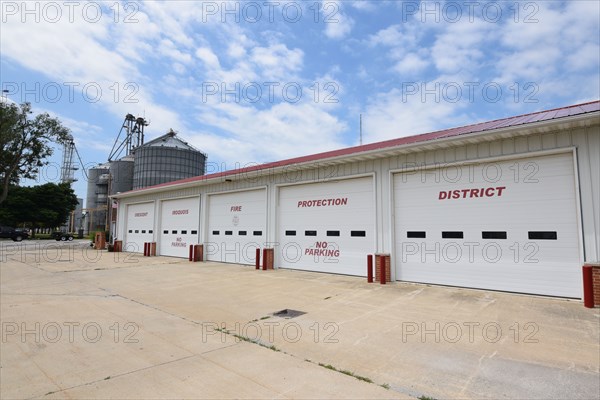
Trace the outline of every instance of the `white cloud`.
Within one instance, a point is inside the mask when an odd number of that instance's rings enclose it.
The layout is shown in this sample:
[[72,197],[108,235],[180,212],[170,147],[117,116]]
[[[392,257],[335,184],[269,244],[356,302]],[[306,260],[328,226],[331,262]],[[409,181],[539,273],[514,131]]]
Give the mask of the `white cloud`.
[[196,50],[195,55],[209,68],[213,69],[220,68],[220,63],[218,58],[214,52],[210,48],[206,47],[201,47]]
[[162,39],[158,46],[158,53],[166,57],[168,57],[180,63],[185,64],[189,64],[192,60],[191,55],[180,50],[176,46],[171,40],[167,39]]
[[372,79],[366,68],[365,69],[364,65],[360,65],[358,68],[357,76],[359,79],[367,81],[368,80]]
[[247,53],[245,48],[238,42],[233,42],[235,43],[230,43],[227,49],[227,54],[231,57],[237,59],[239,59],[245,57]]
[[580,70],[594,68],[594,66],[600,65],[600,47],[598,43],[586,43],[574,50],[574,52],[568,56],[566,62],[569,69],[574,70]]
[[303,64],[303,58],[304,54],[302,50],[298,49],[289,49],[283,44],[274,44],[267,47],[255,47],[251,53],[250,60],[255,63],[258,67],[262,69],[262,75],[272,79],[284,79],[289,77],[300,70]]
[[495,55],[498,59],[496,81],[508,84],[516,82],[533,81],[539,85],[542,97],[554,94],[558,86],[553,81],[560,80],[574,84],[568,91],[577,92],[589,89],[589,84],[581,79],[572,79],[575,74],[580,75],[586,72],[594,72],[597,76],[600,54],[600,47],[598,35],[598,26],[600,10],[600,2],[573,1],[565,4],[549,2],[536,3],[538,8],[534,18],[538,21],[534,23],[507,23],[500,27],[500,48]]
[[154,53],[154,49],[150,42],[157,40],[161,37],[161,30],[160,26],[153,22],[143,10],[138,10],[133,17],[138,22],[123,24],[125,29],[118,29],[124,27],[117,27],[111,31],[111,40],[113,45],[118,53],[125,58],[139,60],[143,60],[149,57]]
[[380,30],[375,34],[370,36],[368,40],[369,44],[373,45],[396,46],[402,43],[404,36],[401,32],[401,25],[391,25],[384,29]]
[[447,25],[447,28],[440,32],[437,36],[431,51],[432,60],[438,70],[443,73],[454,73],[464,70],[474,71],[478,69],[485,56],[483,47],[488,37],[488,32],[492,29],[494,25],[482,20],[476,20],[470,23],[468,19],[462,19],[459,22]]
[[198,117],[205,125],[217,128],[224,132],[226,136],[203,133],[196,135],[189,142],[219,159],[245,164],[252,162],[266,162],[339,148],[343,146],[341,135],[346,128],[344,123],[322,109],[320,105],[308,101],[301,104],[278,103],[265,110],[259,110],[239,104],[231,103],[223,103],[215,104],[208,108],[200,108]]
[[107,141],[103,136],[104,131],[102,127],[89,122],[75,119],[59,114],[51,110],[38,109],[34,112],[39,113],[46,112],[53,117],[59,119],[64,127],[69,128],[76,144],[76,146],[81,152],[81,149],[91,149],[109,152],[112,146],[112,142]]
[[417,54],[413,53],[409,53],[394,65],[394,70],[402,74],[411,74],[419,72],[423,70],[429,66],[429,62]]
[[355,22],[352,18],[342,11],[342,2],[336,0],[334,1],[330,1],[324,2],[321,11],[324,18],[325,27],[325,35],[331,39],[341,39],[347,36],[351,32]]
[[[156,25],[160,27],[161,35],[165,36],[174,43],[185,48],[193,48],[194,44],[194,40],[186,31],[190,23],[199,20],[202,12],[202,2],[190,1],[167,1],[169,2],[149,0],[151,1],[144,1],[139,7]],[[137,12],[131,18],[138,19]],[[138,6],[135,2],[134,5]]]
[[172,68],[176,73],[180,74],[184,74],[186,71],[186,70],[185,66],[179,63],[174,63],[172,64]]
[[[20,18],[8,18],[2,29],[1,45],[3,58],[48,77],[49,81],[64,87],[63,96],[68,96],[69,92],[65,83],[73,83],[75,95],[91,108],[95,107],[117,116],[123,116],[127,113],[136,113],[141,115],[145,112],[151,115],[159,129],[165,129],[177,123],[181,119],[172,111],[154,102],[152,91],[156,89],[154,85],[149,85],[146,76],[139,71],[144,61],[123,56],[113,50],[113,44],[110,40],[113,33],[127,30],[130,24],[115,23],[107,12],[106,17],[95,23],[76,18],[72,24],[66,17],[53,24],[43,20],[39,23],[21,23]],[[167,50],[170,42],[166,40],[163,44]],[[145,37],[139,37],[140,42]]]
[[535,49],[529,49],[523,52],[515,52],[503,55],[498,61],[497,68],[500,73],[499,77],[493,80],[506,84],[525,81],[533,81],[538,82],[542,79],[552,77],[556,72],[557,63],[562,59],[562,54],[559,48],[553,47],[546,48],[540,47]]
[[347,2],[352,7],[358,10],[363,11],[372,11],[376,10],[378,6],[378,2],[373,1],[369,0],[358,0],[360,1],[355,1]]
[[371,98],[363,116],[363,129],[365,142],[373,142],[425,133],[448,127],[463,125],[471,120],[461,112],[464,104],[441,101],[423,101],[420,94],[404,96],[399,89],[393,89],[388,92],[379,94],[375,97]]

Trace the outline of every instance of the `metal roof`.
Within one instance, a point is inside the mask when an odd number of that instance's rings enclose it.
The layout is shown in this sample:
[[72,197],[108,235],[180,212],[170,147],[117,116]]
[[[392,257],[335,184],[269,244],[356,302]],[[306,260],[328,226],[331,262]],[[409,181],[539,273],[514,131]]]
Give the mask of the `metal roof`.
[[529,133],[526,128],[544,123],[554,123],[560,119],[569,120],[569,117],[583,116],[588,117],[590,113],[596,113],[600,111],[600,100],[591,102],[542,111],[453,128],[428,133],[346,148],[247,167],[189,178],[122,193],[113,197],[127,197],[157,190],[167,190],[174,186],[187,186],[195,184],[208,184],[220,179],[233,178],[237,175],[246,177],[250,174],[266,170],[275,170],[285,168],[307,166],[317,161],[324,165],[355,160],[364,160],[384,157],[405,152],[417,146],[422,150],[443,147],[448,140],[457,141],[461,139],[475,143],[482,134],[500,133],[504,138],[514,135],[504,133],[512,128],[519,128],[526,129],[521,134]]
[[185,141],[177,137],[177,133],[171,129],[169,132],[150,141],[145,143],[134,150],[134,151],[140,148],[155,147],[168,147],[194,151],[201,152],[197,149]]

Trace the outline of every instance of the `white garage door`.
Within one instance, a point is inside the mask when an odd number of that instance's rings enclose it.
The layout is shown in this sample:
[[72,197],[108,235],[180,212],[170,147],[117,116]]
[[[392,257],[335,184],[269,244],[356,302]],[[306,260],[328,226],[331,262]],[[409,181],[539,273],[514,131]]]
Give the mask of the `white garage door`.
[[205,246],[207,260],[245,264],[255,264],[255,248],[262,248],[266,239],[266,221],[267,199],[265,189],[210,195],[208,201],[208,241]]
[[394,175],[395,218],[395,250],[396,278],[400,280],[577,298],[581,296],[580,259],[576,192],[573,157],[571,153],[491,163],[403,173]]
[[362,276],[366,276],[366,256],[374,251],[375,237],[373,179],[369,177],[363,178],[340,180],[335,182],[320,183],[282,187],[279,193],[278,224],[278,241],[280,245],[278,264],[282,267],[287,268]]
[[161,213],[160,255],[188,258],[190,244],[198,244],[200,197],[193,197],[181,199],[166,200],[162,202]]
[[127,206],[127,216],[124,246],[124,251],[142,253],[144,249],[144,243],[153,241],[154,219],[154,202],[147,203],[133,204]]

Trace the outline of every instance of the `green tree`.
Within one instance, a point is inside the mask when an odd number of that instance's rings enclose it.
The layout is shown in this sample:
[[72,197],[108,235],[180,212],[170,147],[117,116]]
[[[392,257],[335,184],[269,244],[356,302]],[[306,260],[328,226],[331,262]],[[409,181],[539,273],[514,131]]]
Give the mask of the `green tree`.
[[36,211],[36,206],[34,202],[33,191],[33,187],[27,187],[11,186],[10,191],[11,194],[4,203],[0,204],[0,221],[2,225],[17,227],[22,227],[25,223],[33,227],[32,221],[35,221]]
[[6,102],[0,102],[0,205],[6,200],[11,186],[18,184],[19,180],[24,178],[35,179],[41,167],[47,164],[46,159],[53,153],[52,142],[63,143],[70,138],[69,129],[63,126],[59,120],[51,117],[45,112],[30,119],[31,106],[28,102],[20,105]]
[[42,185],[29,187],[11,186],[11,194],[4,203],[0,205],[0,220],[4,225],[17,226],[27,226],[32,228],[41,227],[53,228],[63,225],[67,220],[70,214],[76,207],[78,203],[76,195],[68,183],[62,183],[58,184],[50,183]]

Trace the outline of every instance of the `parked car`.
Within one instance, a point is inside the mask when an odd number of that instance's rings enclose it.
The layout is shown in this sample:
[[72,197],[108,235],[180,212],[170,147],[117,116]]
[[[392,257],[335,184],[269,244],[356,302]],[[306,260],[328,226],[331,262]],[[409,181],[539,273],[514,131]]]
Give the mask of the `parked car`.
[[13,228],[12,227],[0,226],[0,238],[7,238],[11,239],[16,242],[20,242],[25,239],[29,239],[29,233],[26,231]]
[[71,241],[75,238],[74,237],[72,234],[64,232],[56,231],[52,233],[52,237],[57,241]]

